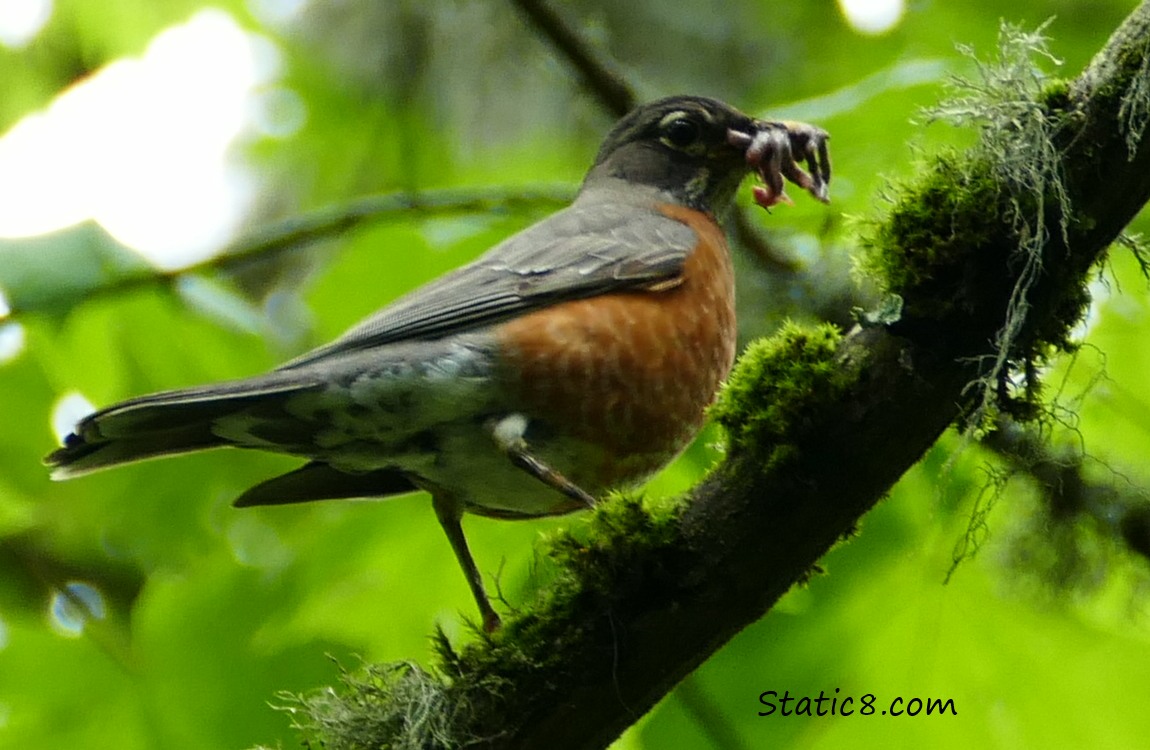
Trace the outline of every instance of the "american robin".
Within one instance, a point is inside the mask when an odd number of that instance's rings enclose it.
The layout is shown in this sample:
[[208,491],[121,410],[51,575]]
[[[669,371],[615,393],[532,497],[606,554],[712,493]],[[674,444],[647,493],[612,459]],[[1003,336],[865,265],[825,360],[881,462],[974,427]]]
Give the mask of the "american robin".
[[785,200],[784,177],[825,201],[829,168],[825,132],[810,125],[756,120],[716,100],[678,95],[638,107],[610,130],[572,205],[498,244],[480,258],[404,296],[332,342],[261,376],[135,397],[83,418],[46,462],[58,480],[137,460],[222,446],[271,450],[311,459],[300,468],[257,485],[240,495],[236,506],[275,505],[323,499],[388,496],[426,489],[490,631],[499,625],[460,526],[463,512],[510,519],[562,514],[590,506],[607,489],[638,482],[669,462],[695,434],[720,382],[729,372],[735,353],[734,285],[728,247],[715,215],[728,206],[740,181],[752,169],[764,179],[754,199],[766,207]]

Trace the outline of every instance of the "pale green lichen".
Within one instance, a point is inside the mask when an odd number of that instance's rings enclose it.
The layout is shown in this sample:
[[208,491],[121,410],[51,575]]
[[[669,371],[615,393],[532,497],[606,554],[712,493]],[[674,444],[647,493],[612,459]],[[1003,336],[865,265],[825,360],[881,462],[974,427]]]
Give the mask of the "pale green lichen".
[[[1024,369],[1043,354],[1041,344],[1065,345],[1065,330],[1078,319],[1088,300],[1080,281],[1075,278],[1072,292],[1074,320],[1060,321],[1058,341],[1041,341],[1045,336],[1030,336],[1040,342],[1037,347],[1024,341],[1022,353],[1016,350],[1031,312],[1031,291],[1044,270],[1043,253],[1050,239],[1048,215],[1056,216],[1062,242],[1067,244],[1072,208],[1065,181],[1059,135],[1066,122],[1065,110],[1060,106],[1065,100],[1068,85],[1044,72],[1039,61],[1059,66],[1061,62],[1049,51],[1044,31],[1049,21],[1032,32],[1004,23],[1000,29],[998,57],[990,62],[980,61],[969,48],[963,51],[976,63],[979,75],[977,79],[953,79],[953,95],[934,110],[933,114],[960,126],[974,125],[981,135],[974,156],[987,164],[1005,196],[1005,215],[1018,241],[1013,254],[1019,267],[1007,306],[1004,322],[996,337],[994,358],[982,382],[981,399],[971,423],[977,425],[1002,403],[1003,384],[1020,355]],[[1027,390],[1036,391],[1038,382],[1028,378]]]
[[[1037,414],[1039,385],[1034,366],[1053,351],[1074,346],[1067,334],[1090,300],[1080,276],[1044,260],[1052,241],[1066,246],[1074,217],[1062,165],[1062,132],[1075,116],[1068,105],[1069,84],[1044,72],[1041,65],[1060,62],[1048,50],[1043,26],[1031,33],[1005,23],[1000,32],[998,57],[986,63],[962,48],[975,61],[976,77],[952,79],[950,98],[926,112],[932,118],[979,130],[978,144],[964,154],[940,154],[925,177],[899,191],[888,216],[864,238],[863,268],[873,272],[888,291],[903,298],[909,319],[948,322],[947,335],[962,337],[963,329],[977,331],[968,316],[1001,315],[991,352],[985,356],[968,424],[976,429],[1003,408],[1021,419]],[[1045,284],[1040,300],[1035,290],[1040,277]]]
[[475,742],[475,738],[459,737],[458,728],[467,725],[472,705],[458,698],[443,679],[427,672],[414,663],[402,662],[386,665],[365,665],[359,672],[341,671],[341,690],[329,688],[302,695],[281,693],[278,708],[292,716],[293,727],[299,732],[304,747],[328,750],[420,750],[432,747],[448,749],[465,747]]
[[1118,115],[1119,122],[1125,134],[1129,159],[1134,157],[1146,129],[1150,123],[1150,36],[1146,36],[1142,41],[1142,46],[1139,57],[1138,70],[1132,79],[1130,87],[1123,93]]

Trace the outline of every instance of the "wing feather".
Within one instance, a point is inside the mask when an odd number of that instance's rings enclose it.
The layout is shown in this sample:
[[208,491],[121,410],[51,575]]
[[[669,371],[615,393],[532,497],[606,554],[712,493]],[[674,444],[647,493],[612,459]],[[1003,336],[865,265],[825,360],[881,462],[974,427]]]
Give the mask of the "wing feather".
[[[505,240],[475,261],[413,291],[362,322],[331,343],[307,353],[283,365],[280,369],[292,369],[341,355],[399,341],[440,338],[500,322],[518,314],[565,301],[630,289],[663,288],[678,275],[697,238],[691,228],[659,212],[653,204],[647,207],[599,201],[592,206],[578,200],[573,205]],[[647,212],[638,219],[636,212]]]

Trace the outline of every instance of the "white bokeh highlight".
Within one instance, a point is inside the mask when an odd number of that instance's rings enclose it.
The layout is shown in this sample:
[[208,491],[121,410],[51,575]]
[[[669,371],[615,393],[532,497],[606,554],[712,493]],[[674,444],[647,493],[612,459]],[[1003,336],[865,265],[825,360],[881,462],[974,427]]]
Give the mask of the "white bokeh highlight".
[[905,10],[905,0],[838,0],[839,7],[847,21],[854,30],[864,34],[876,35],[884,33],[894,28],[903,17]]
[[14,359],[24,351],[26,343],[25,330],[21,324],[14,322],[0,323],[0,364],[6,363]]
[[[229,153],[239,137],[249,130],[263,90],[274,85],[282,70],[278,50],[268,39],[246,32],[225,11],[201,10],[186,22],[162,31],[150,43],[141,57],[115,61],[59,95],[45,110],[26,116],[0,139],[0,237],[33,236],[94,218],[114,237],[163,269],[178,268],[211,256],[231,237],[255,195],[254,177]],[[290,129],[281,128],[276,135],[290,135]]]
[[93,404],[85,397],[77,392],[73,391],[65,394],[58,399],[51,413],[51,427],[58,440],[62,444],[65,437],[72,433],[74,427],[81,419],[91,414],[96,410]]
[[51,18],[53,7],[53,0],[0,0],[0,44],[12,49],[21,49],[30,43],[39,33]]

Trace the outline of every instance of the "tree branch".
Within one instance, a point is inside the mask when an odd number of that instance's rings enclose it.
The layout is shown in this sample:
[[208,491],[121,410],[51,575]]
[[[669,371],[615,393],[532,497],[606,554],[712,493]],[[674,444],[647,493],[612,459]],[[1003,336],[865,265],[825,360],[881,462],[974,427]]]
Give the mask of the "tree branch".
[[[401,192],[367,196],[347,203],[320,209],[264,226],[241,237],[207,260],[174,270],[162,270],[142,264],[108,264],[99,279],[82,288],[59,289],[46,299],[22,293],[27,275],[41,278],[50,271],[42,265],[60,265],[58,256],[41,252],[46,238],[3,241],[7,257],[6,266],[0,269],[0,285],[8,296],[9,314],[0,318],[15,317],[37,311],[42,307],[72,307],[87,299],[115,295],[145,287],[169,284],[182,276],[237,269],[313,243],[339,236],[362,226],[391,219],[467,214],[520,213],[569,205],[575,186],[540,186],[535,188],[461,189],[430,190],[416,193]],[[35,244],[21,262],[15,252],[27,241]],[[116,242],[100,232],[109,246]],[[116,243],[115,251],[128,252]]]
[[533,26],[543,34],[578,74],[584,85],[614,117],[621,118],[636,106],[637,100],[633,87],[605,56],[597,54],[590,43],[543,0],[512,0],[514,4]]
[[1081,535],[1076,532],[1085,521],[1092,533],[1091,539],[1105,539],[1105,549],[1115,544],[1144,559],[1150,559],[1150,496],[1112,468],[1110,481],[1097,481],[1087,475],[1086,456],[1081,450],[1056,449],[1046,442],[1047,435],[1038,429],[1025,427],[1010,419],[1001,419],[992,431],[983,438],[982,444],[999,454],[1012,469],[1029,477],[1042,496],[1042,510],[1031,524],[1041,531],[1041,538],[1034,541],[1047,549],[1051,571],[1037,571],[1040,576],[1057,584],[1080,583],[1098,563],[1090,564],[1085,560],[1107,554],[1083,543]]
[[[794,584],[805,579],[830,547],[852,533],[857,522],[958,417],[989,405],[1011,404],[1010,371],[1060,347],[1086,304],[1085,282],[1092,266],[1150,196],[1150,139],[1139,138],[1146,123],[1119,113],[1137,111],[1149,89],[1145,61],[1150,33],[1150,2],[1141,4],[1086,71],[1073,83],[1046,82],[1019,110],[1041,122],[1042,143],[1024,128],[987,126],[983,146],[967,154],[939,157],[914,185],[901,191],[869,238],[872,263],[890,293],[903,298],[900,320],[857,328],[847,336],[789,326],[770,340],[757,342],[745,353],[713,412],[730,435],[728,458],[674,510],[649,509],[620,497],[598,508],[584,536],[567,536],[552,545],[558,579],[530,607],[509,620],[503,629],[456,654],[444,644],[443,677],[410,667],[370,670],[366,679],[354,678],[342,697],[330,692],[301,700],[311,717],[304,731],[321,739],[325,747],[460,746],[566,749],[603,747],[737,632],[761,617]],[[1017,159],[1059,179],[1057,184],[1022,180],[1001,166]]]

